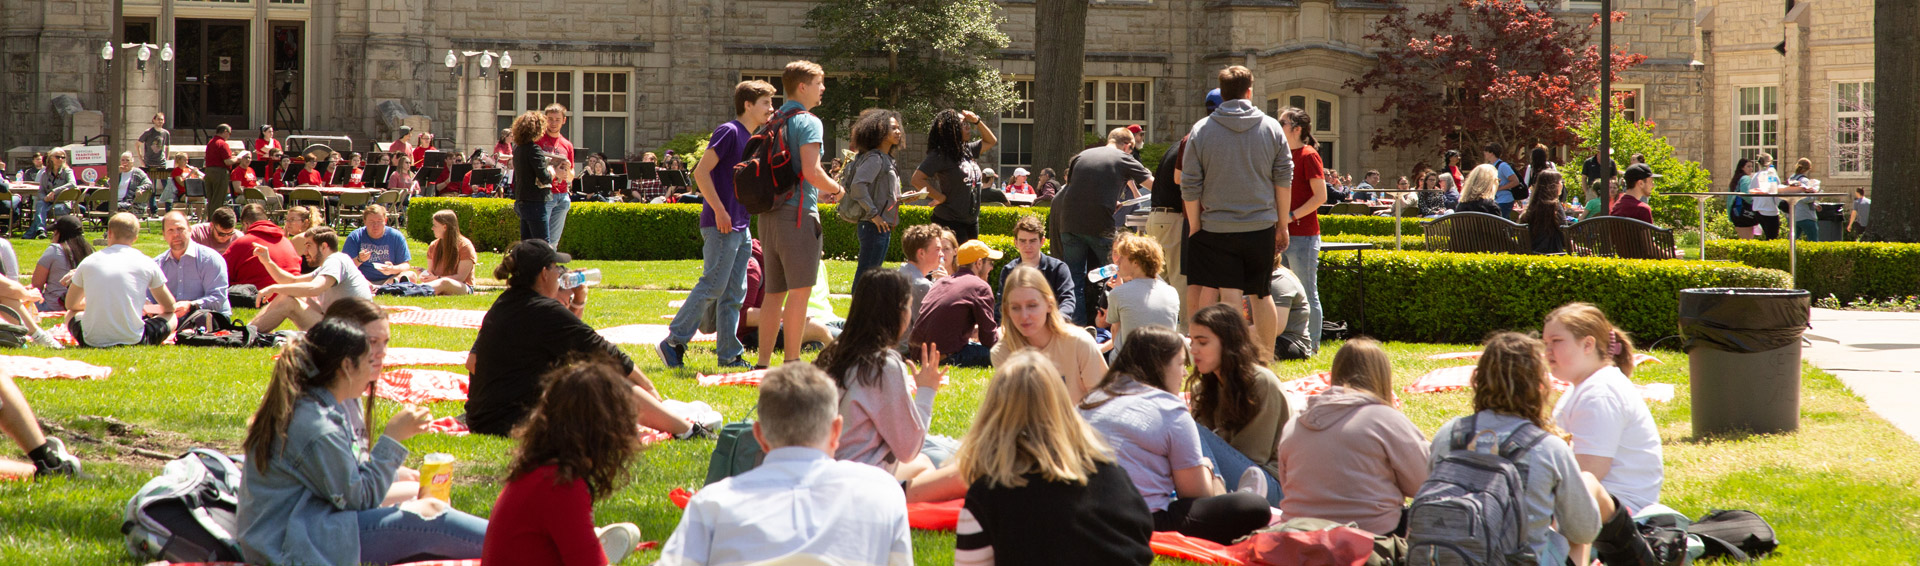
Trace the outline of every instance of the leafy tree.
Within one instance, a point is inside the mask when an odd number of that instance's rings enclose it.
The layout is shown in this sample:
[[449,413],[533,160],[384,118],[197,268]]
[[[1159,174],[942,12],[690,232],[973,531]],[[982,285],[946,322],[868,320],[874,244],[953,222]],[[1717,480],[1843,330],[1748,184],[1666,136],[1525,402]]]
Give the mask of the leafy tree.
[[[1573,127],[1593,111],[1602,58],[1591,38],[1601,19],[1597,13],[1587,25],[1576,25],[1556,17],[1550,9],[1557,0],[1456,0],[1435,11],[1415,15],[1400,6],[1378,21],[1365,39],[1377,47],[1378,64],[1361,77],[1347,81],[1345,86],[1361,94],[1375,89],[1385,96],[1376,111],[1393,117],[1387,126],[1372,133],[1372,147],[1433,149],[1436,145],[1477,150],[1462,153],[1478,156],[1477,147],[1493,140],[1511,148],[1542,142],[1552,147],[1580,143]],[[1617,48],[1611,64],[1615,73],[1645,61],[1645,56]],[[1623,11],[1611,14],[1615,22],[1625,20]]]
[[999,114],[1016,102],[1012,88],[991,62],[1010,41],[996,26],[1004,22],[991,0],[828,0],[808,11],[806,27],[816,30],[826,52],[822,62],[828,69],[831,83],[821,105],[812,111],[830,123],[849,121],[868,107],[885,107],[899,111],[908,122],[926,124],[940,108],[967,108],[981,115]]
[[[1655,189],[1650,203],[1656,223],[1669,228],[1695,229],[1699,228],[1699,213],[1695,199],[1661,196],[1676,193],[1712,192],[1713,184],[1709,171],[1699,163],[1677,157],[1675,149],[1666,137],[1655,134],[1656,125],[1653,121],[1637,122],[1625,119],[1617,106],[1610,114],[1613,157],[1618,169],[1623,171],[1634,154],[1641,154],[1651,168],[1664,177],[1655,180]],[[1597,179],[1585,179],[1581,174],[1582,165],[1598,151],[1599,127],[1598,113],[1597,109],[1587,112],[1582,123],[1571,129],[1569,135],[1585,140],[1572,154],[1570,163],[1560,165],[1569,194],[1580,194],[1581,202],[1590,197],[1584,189]],[[1725,204],[1717,199],[1706,204],[1709,218],[1725,216]]]

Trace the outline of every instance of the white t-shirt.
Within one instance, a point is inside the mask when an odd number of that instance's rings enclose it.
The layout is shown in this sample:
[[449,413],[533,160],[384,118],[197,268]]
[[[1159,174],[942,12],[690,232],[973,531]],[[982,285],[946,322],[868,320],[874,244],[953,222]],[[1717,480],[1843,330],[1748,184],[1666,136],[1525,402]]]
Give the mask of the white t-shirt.
[[1601,484],[1631,510],[1637,511],[1658,503],[1663,477],[1662,445],[1658,430],[1645,403],[1631,381],[1615,367],[1607,366],[1598,370],[1586,380],[1561,396],[1553,413],[1554,421],[1572,436],[1572,448],[1575,454],[1612,458],[1612,466]]
[[[1772,166],[1755,173],[1752,188],[1759,192],[1777,192],[1781,184],[1777,171]],[[1778,216],[1780,199],[1774,198],[1751,198],[1752,207],[1757,213],[1767,216]]]
[[335,284],[324,292],[319,298],[323,310],[339,299],[356,297],[370,299],[375,296],[370,285],[349,256],[337,252],[327,257],[313,273],[314,277],[328,277],[334,280]]
[[72,287],[83,289],[86,297],[85,311],[75,315],[83,330],[83,337],[89,346],[108,347],[140,343],[143,333],[143,309],[148,291],[165,287],[165,277],[151,258],[126,245],[112,245],[85,258],[73,271]]
[[19,279],[19,267],[16,253],[10,242],[4,239],[0,239],[0,273],[4,273],[7,278]]

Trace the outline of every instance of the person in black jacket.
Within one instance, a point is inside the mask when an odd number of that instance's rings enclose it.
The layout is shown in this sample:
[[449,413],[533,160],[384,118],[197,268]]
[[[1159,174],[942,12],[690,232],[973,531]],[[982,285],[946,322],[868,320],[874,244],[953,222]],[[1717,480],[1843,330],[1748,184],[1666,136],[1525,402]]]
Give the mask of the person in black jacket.
[[712,435],[703,425],[691,423],[665,410],[651,381],[637,369],[633,361],[553,297],[560,293],[559,279],[571,257],[556,251],[545,240],[533,239],[515,242],[494,272],[496,278],[505,279],[509,285],[488,310],[466,363],[471,379],[465,422],[473,432],[506,437],[528,416],[542,395],[540,377],[558,365],[581,355],[605,356],[616,364],[633,384],[641,414],[640,425],[675,434],[676,439]]
[[513,147],[513,172],[512,187],[515,197],[515,209],[520,218],[520,233],[523,240],[539,239],[544,240],[548,234],[546,201],[552,180],[541,151],[536,142],[545,130],[545,116],[538,112],[529,111],[516,118],[509,129]]

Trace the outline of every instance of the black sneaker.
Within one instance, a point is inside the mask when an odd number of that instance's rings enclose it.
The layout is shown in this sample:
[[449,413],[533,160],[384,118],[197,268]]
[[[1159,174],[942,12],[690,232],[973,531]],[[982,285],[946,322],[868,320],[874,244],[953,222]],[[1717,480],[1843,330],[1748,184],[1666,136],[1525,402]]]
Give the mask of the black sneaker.
[[690,427],[685,433],[674,435],[675,440],[685,440],[697,438],[710,439],[716,439],[717,435],[714,431],[698,423],[689,423]]
[[664,363],[667,368],[679,368],[683,367],[683,357],[685,350],[685,346],[673,344],[670,337],[657,344],[655,348],[657,353]]
[[35,462],[36,471],[34,475],[36,479],[55,476],[63,476],[75,479],[85,479],[89,477],[83,473],[80,460],[69,453],[61,440],[55,437],[48,437],[46,446],[48,453],[42,459]]
[[750,369],[755,368],[753,364],[745,360],[741,357],[736,357],[731,360],[720,362],[718,365],[719,368],[744,369]]

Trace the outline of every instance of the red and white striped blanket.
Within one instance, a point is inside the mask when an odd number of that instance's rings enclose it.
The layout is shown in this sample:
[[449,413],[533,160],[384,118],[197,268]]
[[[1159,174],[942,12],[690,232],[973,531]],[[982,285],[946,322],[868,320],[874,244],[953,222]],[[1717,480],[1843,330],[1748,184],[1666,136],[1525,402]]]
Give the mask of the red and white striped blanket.
[[1308,376],[1284,382],[1282,386],[1283,390],[1295,393],[1305,397],[1316,395],[1331,387],[1329,372],[1322,371]]
[[[608,341],[616,344],[639,345],[653,346],[666,339],[670,332],[668,325],[660,324],[631,324],[603,329],[597,331]],[[697,333],[690,342],[712,343],[716,341],[718,335],[710,333]]]
[[[1470,388],[1475,366],[1459,366],[1434,370],[1420,377],[1403,389],[1409,393],[1434,393],[1460,390]],[[1668,402],[1674,398],[1675,390],[1673,384],[1634,384],[1646,401],[1655,402]],[[1564,392],[1572,387],[1571,383],[1555,378],[1552,383],[1555,390]]]
[[396,369],[384,371],[376,385],[375,394],[380,398],[404,403],[419,404],[440,401],[464,401],[468,398],[469,376],[447,371],[419,369]]
[[487,311],[481,310],[453,309],[423,309],[393,310],[390,306],[389,322],[393,324],[406,325],[418,325],[466,329],[479,329]]
[[423,348],[389,347],[382,365],[392,367],[398,366],[439,365],[447,365],[464,366],[468,353]]
[[105,379],[112,374],[113,368],[56,357],[9,356],[0,356],[0,370],[9,376],[22,379]]
[[762,369],[736,373],[712,375],[696,374],[698,385],[703,386],[742,385],[758,387],[769,370]]

